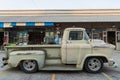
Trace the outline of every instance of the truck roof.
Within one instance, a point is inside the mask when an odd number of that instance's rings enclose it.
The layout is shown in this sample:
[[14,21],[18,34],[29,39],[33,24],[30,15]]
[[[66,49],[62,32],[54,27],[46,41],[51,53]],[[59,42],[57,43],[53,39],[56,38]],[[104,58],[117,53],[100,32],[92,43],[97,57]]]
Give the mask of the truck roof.
[[74,27],[72,28],[67,28],[64,30],[71,30],[69,31],[74,30],[80,30],[84,31],[86,29],[84,28],[78,28]]

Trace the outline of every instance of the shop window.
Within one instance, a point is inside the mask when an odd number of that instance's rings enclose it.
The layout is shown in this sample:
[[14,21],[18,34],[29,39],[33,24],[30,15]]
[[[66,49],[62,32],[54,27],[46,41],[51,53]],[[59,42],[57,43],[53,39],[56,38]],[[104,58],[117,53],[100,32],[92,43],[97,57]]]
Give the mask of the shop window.
[[0,32],[0,46],[3,45],[3,44],[4,40],[3,42],[4,36],[4,32]]
[[100,38],[99,33],[93,33],[93,39],[99,39]]
[[18,42],[18,32],[16,31],[9,31],[9,43],[13,43],[17,44]]
[[103,35],[102,36],[104,41],[107,42],[107,31],[103,31]]
[[54,32],[50,31],[52,32],[46,32],[44,40],[45,45],[46,44],[54,44]]
[[61,29],[59,28],[61,27],[57,27],[55,28],[46,28],[44,40],[45,45],[46,44],[61,44],[62,34],[63,33]]
[[19,45],[27,45],[28,41],[28,32],[20,32],[18,35],[19,39],[18,37],[18,41]]
[[28,33],[29,35],[28,40],[28,44],[43,44],[44,36],[44,32],[30,32]]

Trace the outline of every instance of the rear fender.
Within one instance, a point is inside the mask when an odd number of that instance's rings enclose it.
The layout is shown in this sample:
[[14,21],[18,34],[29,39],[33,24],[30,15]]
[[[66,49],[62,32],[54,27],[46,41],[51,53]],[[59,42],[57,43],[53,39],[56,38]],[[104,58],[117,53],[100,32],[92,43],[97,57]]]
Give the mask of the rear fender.
[[44,66],[45,58],[45,52],[43,51],[13,51],[15,52],[11,52],[8,60],[8,64],[13,67],[15,67],[19,66],[20,63],[24,60],[33,60],[37,61],[39,69],[43,67]]

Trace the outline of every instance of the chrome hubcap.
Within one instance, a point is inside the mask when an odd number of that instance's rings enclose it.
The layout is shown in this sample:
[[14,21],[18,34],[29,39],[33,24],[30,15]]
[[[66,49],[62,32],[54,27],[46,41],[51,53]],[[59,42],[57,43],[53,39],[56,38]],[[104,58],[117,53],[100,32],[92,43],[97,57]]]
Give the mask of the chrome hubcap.
[[29,60],[27,60],[23,62],[23,67],[28,71],[30,71],[34,69],[36,65],[35,61]]
[[95,58],[91,58],[88,63],[88,66],[90,70],[94,71],[98,71],[101,67],[101,63],[99,59]]

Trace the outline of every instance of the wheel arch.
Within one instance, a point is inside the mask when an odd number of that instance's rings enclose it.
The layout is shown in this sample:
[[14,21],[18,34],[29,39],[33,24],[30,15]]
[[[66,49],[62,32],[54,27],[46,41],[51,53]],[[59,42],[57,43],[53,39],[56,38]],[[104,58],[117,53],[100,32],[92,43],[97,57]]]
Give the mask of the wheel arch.
[[35,60],[37,62],[38,68],[39,70],[44,67],[45,62],[45,58],[44,57],[42,58],[37,59],[39,58],[31,58],[25,59],[25,58],[20,60],[18,64],[17,63],[17,67],[19,67],[20,63],[25,60]]
[[39,66],[38,61],[35,59],[21,59],[16,66],[16,67],[20,67],[21,63],[26,60],[32,60],[36,61],[37,65],[38,68]]
[[36,62],[38,66],[38,61],[35,59],[22,59],[18,62],[17,67],[19,67],[22,62],[26,60],[32,60],[36,61]]
[[85,58],[84,62],[89,58],[97,58],[101,59],[104,63],[108,62],[108,59],[104,56],[89,56]]

